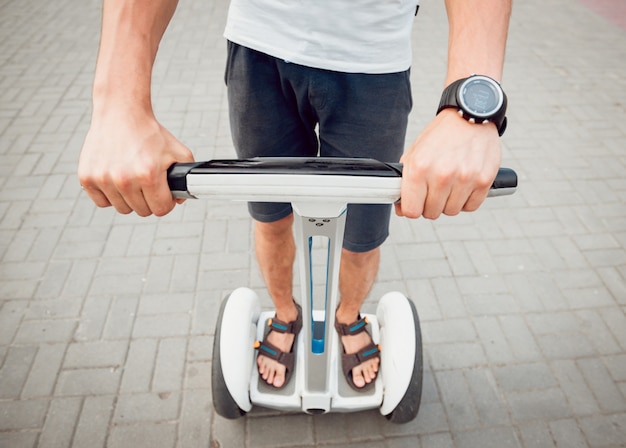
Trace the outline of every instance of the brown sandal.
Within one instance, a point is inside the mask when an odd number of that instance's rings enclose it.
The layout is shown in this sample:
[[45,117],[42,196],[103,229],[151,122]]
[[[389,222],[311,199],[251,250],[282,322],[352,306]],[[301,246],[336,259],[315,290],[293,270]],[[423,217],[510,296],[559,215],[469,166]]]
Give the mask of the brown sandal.
[[[355,386],[352,376],[352,369],[357,366],[371,359],[380,358],[380,346],[372,342],[354,354],[347,354],[344,347],[342,357],[342,369],[345,377],[349,385],[356,391],[367,391],[374,385],[377,375],[375,376],[374,380],[362,387]],[[335,327],[340,336],[348,336],[357,334],[367,330],[367,326],[368,322],[367,318],[362,318],[359,314],[359,319],[351,324],[342,324],[335,320]]]
[[[296,304],[298,314],[296,320],[288,323],[282,321],[276,318],[272,318],[267,321],[268,326],[270,329],[267,333],[262,341],[255,341],[254,348],[258,350],[257,357],[261,355],[274,360],[280,364],[285,366],[286,370],[285,375],[285,381],[282,386],[278,387],[266,382],[267,385],[277,389],[281,389],[287,385],[294,369],[295,357],[294,348],[297,337],[302,327],[302,314],[300,305]],[[294,334],[294,340],[291,348],[289,352],[284,352],[267,340],[268,336],[272,331],[276,331],[280,333]]]

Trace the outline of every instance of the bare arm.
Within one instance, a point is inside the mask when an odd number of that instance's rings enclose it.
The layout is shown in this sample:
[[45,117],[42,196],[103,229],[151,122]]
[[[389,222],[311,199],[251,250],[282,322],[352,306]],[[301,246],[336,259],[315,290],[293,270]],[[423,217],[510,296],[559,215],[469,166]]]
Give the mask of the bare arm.
[[[403,156],[404,172],[402,191],[402,202],[395,207],[399,215],[415,218],[422,216],[433,220],[442,214],[455,215],[462,211],[475,211],[484,200],[500,166],[501,151],[499,137],[495,125],[478,125],[469,123],[450,108],[441,112],[423,131]],[[501,80],[511,7],[511,0],[445,0],[449,23],[448,64],[445,85],[475,73],[489,76],[497,80]]]
[[192,159],[191,153],[157,122],[153,112],[151,100],[151,86],[152,70],[159,44],[177,5],[177,0],[104,0],[101,38],[93,89],[93,108],[91,125],[81,152],[78,171],[81,184],[94,202],[101,207],[113,206],[121,213],[137,212],[141,217],[152,214],[163,215],[171,211],[175,204],[167,187],[166,170],[174,161],[188,161]]
[[101,40],[94,83],[94,105],[98,114],[109,102],[118,102],[132,108],[142,107],[145,112],[151,112],[150,89],[152,70],[160,41],[176,8],[178,0],[134,0],[130,1],[120,0],[103,0]]

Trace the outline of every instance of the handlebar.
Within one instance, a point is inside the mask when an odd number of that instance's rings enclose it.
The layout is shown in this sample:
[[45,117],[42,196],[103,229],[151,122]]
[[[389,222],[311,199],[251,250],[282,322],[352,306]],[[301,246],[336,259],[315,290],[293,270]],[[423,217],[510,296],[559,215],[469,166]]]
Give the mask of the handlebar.
[[[339,198],[347,203],[393,203],[399,199],[402,173],[402,165],[398,163],[385,163],[370,159],[323,158],[324,157],[305,158],[281,157],[272,158],[235,159],[173,164],[168,171],[167,177],[170,189],[175,197],[196,198],[205,196],[229,198],[235,200],[242,200],[278,202],[292,202],[296,200],[323,201]],[[501,167],[490,190],[489,196],[497,196],[513,194],[517,186],[517,174],[513,170]]]

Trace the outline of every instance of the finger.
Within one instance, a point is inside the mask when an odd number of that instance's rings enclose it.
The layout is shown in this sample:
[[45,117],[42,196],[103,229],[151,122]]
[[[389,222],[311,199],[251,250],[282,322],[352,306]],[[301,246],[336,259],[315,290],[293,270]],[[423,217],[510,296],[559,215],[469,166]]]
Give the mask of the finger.
[[112,205],[106,196],[100,190],[93,187],[80,186],[82,189],[97,206],[102,208],[106,207],[110,207]]
[[396,211],[400,216],[404,216],[410,218],[419,218],[423,213],[425,200],[428,192],[425,182],[415,179],[412,176],[408,175],[403,177],[401,188],[401,197],[400,201],[396,203]]
[[488,188],[484,189],[478,189],[473,191],[464,205],[462,209],[463,211],[470,212],[477,210],[482,204],[486,198],[490,189]]
[[425,218],[433,220],[439,218],[443,212],[446,205],[450,197],[451,191],[450,187],[444,186],[445,187],[433,188],[429,188],[427,194],[424,205],[423,215]]
[[448,216],[456,216],[463,210],[467,203],[473,191],[469,187],[461,186],[456,186],[450,193],[447,201],[444,206],[443,213]]
[[170,212],[174,208],[177,203],[173,197],[168,185],[167,180],[166,173],[164,172],[160,180],[148,186],[144,187],[143,193],[148,207],[155,216],[163,216]]
[[125,200],[119,192],[115,189],[110,187],[102,188],[102,192],[106,197],[107,199],[116,210],[118,212],[121,214],[127,214],[132,213],[133,209]]
[[151,209],[145,198],[144,193],[140,188],[136,188],[132,193],[124,195],[125,200],[133,210],[136,214],[142,217],[146,217],[152,215]]
[[400,198],[399,200],[394,203],[395,214],[400,217],[404,216],[402,210],[402,206]]
[[146,200],[140,184],[136,182],[118,182],[118,191],[115,191],[111,194],[120,196],[123,201],[138,215],[143,217],[150,216],[152,213]]

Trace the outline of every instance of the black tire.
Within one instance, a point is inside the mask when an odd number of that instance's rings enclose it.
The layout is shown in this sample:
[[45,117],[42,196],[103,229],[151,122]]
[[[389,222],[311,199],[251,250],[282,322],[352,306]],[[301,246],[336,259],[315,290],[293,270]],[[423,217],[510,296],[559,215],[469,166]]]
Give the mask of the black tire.
[[415,358],[412,376],[410,382],[404,395],[394,410],[385,417],[392,423],[402,424],[407,423],[415,419],[419,410],[421,400],[423,376],[422,340],[418,314],[415,306],[411,300],[407,299],[411,307],[415,324]]
[[224,378],[221,365],[220,346],[220,341],[221,327],[224,310],[230,296],[227,296],[222,302],[217,319],[213,346],[212,365],[212,377],[211,381],[212,389],[213,406],[217,414],[227,419],[238,419],[246,414],[245,410],[240,409],[228,390]]

